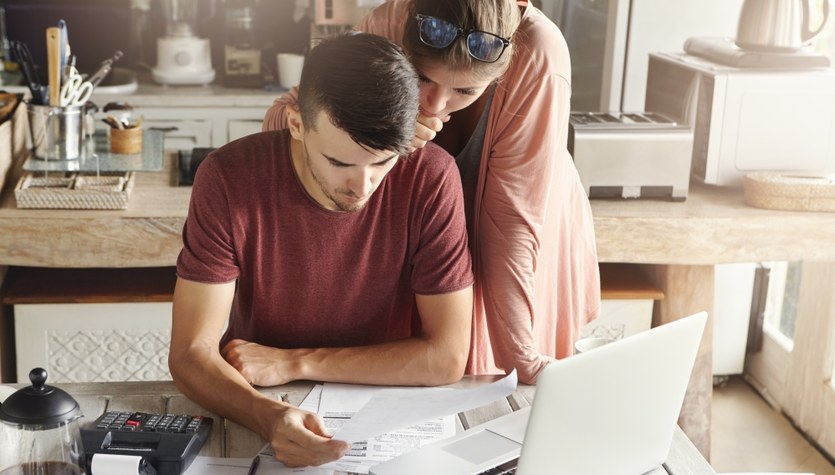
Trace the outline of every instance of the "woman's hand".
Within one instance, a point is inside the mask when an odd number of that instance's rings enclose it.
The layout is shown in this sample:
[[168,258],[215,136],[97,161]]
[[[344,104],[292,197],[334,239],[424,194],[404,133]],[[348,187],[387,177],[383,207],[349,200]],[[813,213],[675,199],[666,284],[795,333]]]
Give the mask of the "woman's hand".
[[420,113],[417,120],[415,137],[412,144],[412,151],[423,147],[430,141],[434,139],[437,133],[441,131],[445,123],[450,120],[450,116],[448,115],[442,118],[434,116],[427,116],[421,113]]

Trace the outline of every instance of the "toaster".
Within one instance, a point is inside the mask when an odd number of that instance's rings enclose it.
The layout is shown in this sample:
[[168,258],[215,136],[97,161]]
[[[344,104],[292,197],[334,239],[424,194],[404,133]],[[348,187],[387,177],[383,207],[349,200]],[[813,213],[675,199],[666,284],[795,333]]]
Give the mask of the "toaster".
[[692,128],[659,113],[646,112],[574,112],[570,114],[568,147],[585,190],[590,198],[658,198],[682,201],[686,199],[689,187],[693,139]]

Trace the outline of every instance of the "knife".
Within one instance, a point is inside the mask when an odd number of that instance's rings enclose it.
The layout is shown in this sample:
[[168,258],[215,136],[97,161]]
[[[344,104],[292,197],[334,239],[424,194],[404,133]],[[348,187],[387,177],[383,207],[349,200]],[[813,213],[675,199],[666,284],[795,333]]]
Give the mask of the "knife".
[[49,27],[46,31],[47,59],[48,73],[48,83],[49,89],[48,91],[49,105],[55,107],[60,107],[61,70],[60,57],[60,48],[61,44],[60,31],[58,27]]

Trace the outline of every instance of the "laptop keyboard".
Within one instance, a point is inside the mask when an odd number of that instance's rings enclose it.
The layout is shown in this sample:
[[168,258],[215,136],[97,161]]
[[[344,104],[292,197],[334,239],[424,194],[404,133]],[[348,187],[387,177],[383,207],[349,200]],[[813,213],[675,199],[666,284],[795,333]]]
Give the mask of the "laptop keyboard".
[[489,469],[482,472],[478,475],[511,475],[516,473],[516,469],[518,462],[518,458],[516,458],[500,465]]

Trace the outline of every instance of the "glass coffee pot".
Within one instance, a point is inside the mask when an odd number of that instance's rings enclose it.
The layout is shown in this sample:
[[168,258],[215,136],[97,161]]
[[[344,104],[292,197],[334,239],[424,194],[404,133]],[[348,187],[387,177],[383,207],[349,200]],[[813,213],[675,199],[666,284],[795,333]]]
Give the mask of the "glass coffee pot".
[[81,443],[79,420],[83,416],[77,402],[63,390],[46,385],[47,371],[41,368],[34,368],[29,375],[32,386],[22,388],[8,396],[0,405],[0,475],[84,475],[84,454]]

